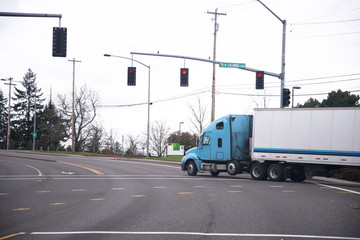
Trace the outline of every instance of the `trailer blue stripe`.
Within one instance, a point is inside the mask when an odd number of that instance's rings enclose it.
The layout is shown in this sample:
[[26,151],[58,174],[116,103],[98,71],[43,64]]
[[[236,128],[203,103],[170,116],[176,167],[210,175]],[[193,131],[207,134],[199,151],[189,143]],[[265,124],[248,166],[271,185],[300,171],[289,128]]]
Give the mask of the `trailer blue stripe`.
[[258,152],[275,153],[299,154],[303,154],[322,155],[327,155],[346,156],[351,156],[360,157],[360,152],[358,151],[349,151],[329,150],[319,150],[299,149],[293,149],[275,148],[254,148],[254,152]]

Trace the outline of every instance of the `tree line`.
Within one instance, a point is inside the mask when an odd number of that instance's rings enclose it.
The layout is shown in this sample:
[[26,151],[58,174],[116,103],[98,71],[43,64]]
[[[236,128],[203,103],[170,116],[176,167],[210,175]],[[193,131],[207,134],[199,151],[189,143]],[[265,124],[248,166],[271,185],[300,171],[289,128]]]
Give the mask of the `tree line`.
[[[36,132],[35,149],[47,151],[72,151],[71,144],[66,145],[72,137],[72,102],[66,94],[60,94],[56,96],[57,106],[54,102],[51,95],[48,101],[43,97],[42,89],[37,86],[36,79],[36,74],[29,68],[20,83],[14,87],[14,96],[11,100],[10,133],[10,149],[22,149],[29,150],[33,149],[33,133]],[[117,139],[116,133],[112,129],[107,133],[100,123],[96,122],[97,111],[96,106],[99,101],[98,95],[93,91],[83,86],[75,93],[74,110],[74,122],[75,126],[74,135],[74,151],[79,152],[84,151],[96,153],[137,155],[143,155],[146,140],[145,133],[141,136],[135,136],[129,135],[122,139],[121,144]],[[151,124],[150,135],[150,151],[152,155],[161,156],[165,155],[165,148],[168,143],[177,142],[185,146],[186,150],[196,145],[196,137],[203,129],[206,120],[204,116],[205,109],[201,106],[200,100],[196,109],[199,113],[195,112],[194,107],[189,106],[193,112],[193,122],[197,124],[195,128],[198,132],[197,134],[185,132],[181,133],[177,132],[171,133],[165,122],[157,121]],[[8,100],[0,89],[0,149],[7,149]]]

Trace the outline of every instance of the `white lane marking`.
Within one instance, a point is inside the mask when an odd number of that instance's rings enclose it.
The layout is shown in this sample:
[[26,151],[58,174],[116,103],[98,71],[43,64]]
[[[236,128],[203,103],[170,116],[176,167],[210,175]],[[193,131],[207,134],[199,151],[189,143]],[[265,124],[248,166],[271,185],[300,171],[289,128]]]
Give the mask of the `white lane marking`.
[[13,162],[6,161],[0,160],[1,161],[9,163],[11,163],[19,165],[26,166],[33,169],[38,172],[38,176],[43,176],[42,172],[38,169],[32,166],[25,164],[24,164]]
[[165,189],[167,187],[161,186],[156,186],[152,188],[156,189]]
[[73,189],[72,192],[76,192],[85,191],[85,189]]
[[45,190],[43,191],[37,191],[37,193],[49,193],[51,191]]
[[336,187],[329,185],[322,184],[313,182],[315,184],[320,186],[325,187],[331,188],[343,191],[356,194],[360,195],[360,192],[355,191],[343,188]]
[[[176,166],[172,166],[165,164],[156,163],[140,162],[135,162],[131,160],[118,160],[104,159],[96,158],[96,161],[108,161],[120,163],[129,163],[136,164],[151,165],[165,167],[172,168],[181,169],[180,161],[179,164]],[[140,160],[143,161],[152,161],[150,160]]]
[[283,188],[285,186],[277,185],[272,185],[274,186],[270,186],[270,188]]
[[62,174],[69,175],[74,175],[74,173],[73,172],[69,172],[61,171]]
[[322,239],[329,239],[352,240],[360,240],[360,238],[356,237],[329,236],[305,235],[280,234],[257,234],[235,233],[212,233],[190,232],[136,232],[114,231],[73,231],[71,232],[30,232],[29,235],[64,235],[87,234],[101,234],[134,235],[180,235],[201,236],[205,236],[228,237],[252,237],[257,238],[261,237],[266,238],[272,237],[287,238],[299,238]]
[[124,190],[126,188],[112,188],[112,190],[116,191],[117,190]]
[[8,193],[0,193],[0,196],[4,196],[8,195]]
[[232,185],[229,187],[234,188],[242,188],[244,186],[240,185]]
[[205,188],[205,186],[193,186],[193,188]]

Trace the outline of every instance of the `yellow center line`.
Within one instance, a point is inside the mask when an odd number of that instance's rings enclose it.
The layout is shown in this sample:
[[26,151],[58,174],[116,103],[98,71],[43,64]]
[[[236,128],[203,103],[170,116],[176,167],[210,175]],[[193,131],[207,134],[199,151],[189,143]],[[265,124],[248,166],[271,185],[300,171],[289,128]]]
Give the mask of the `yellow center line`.
[[284,190],[281,192],[288,193],[292,193],[297,191],[289,190]]
[[101,201],[106,199],[103,198],[97,198],[93,199],[88,199],[91,201]]
[[147,195],[132,195],[131,197],[137,198],[140,197],[145,197]]
[[241,191],[227,191],[230,193],[239,193],[243,191]]
[[100,171],[94,169],[79,165],[71,163],[70,163],[59,161],[56,162],[60,163],[73,166],[79,167],[90,171],[95,173],[99,175],[103,175],[105,174]]
[[193,194],[193,192],[180,192],[177,194],[184,195],[189,194]]
[[49,205],[53,206],[60,205],[64,205],[66,203],[50,203]]
[[30,210],[30,208],[19,208],[15,209],[12,210],[16,211],[23,211]]
[[0,237],[0,240],[6,239],[9,238],[23,234],[25,233],[23,232],[19,233],[17,233],[2,237]]

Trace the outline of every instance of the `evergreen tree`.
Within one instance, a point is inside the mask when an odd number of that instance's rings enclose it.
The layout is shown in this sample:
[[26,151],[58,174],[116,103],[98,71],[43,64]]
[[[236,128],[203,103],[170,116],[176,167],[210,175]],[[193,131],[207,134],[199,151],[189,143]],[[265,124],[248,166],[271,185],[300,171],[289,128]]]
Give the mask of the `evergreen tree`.
[[62,118],[61,115],[54,105],[50,99],[48,104],[45,106],[44,110],[39,113],[37,117],[37,135],[38,143],[37,150],[41,147],[45,150],[49,149],[51,151],[56,151],[60,149],[62,141],[66,141],[69,137],[66,130],[70,127],[70,122]]
[[0,90],[0,149],[6,149],[7,139],[7,132],[8,114],[6,105],[7,103],[7,99],[5,98],[4,97],[2,90]]
[[41,89],[37,88],[36,79],[36,74],[29,68],[22,79],[21,84],[24,90],[15,87],[15,98],[12,99],[15,101],[14,108],[14,114],[13,129],[12,138],[14,142],[14,148],[20,148],[31,149],[32,143],[33,121],[33,117],[35,110],[35,104],[37,112],[43,108],[42,102],[46,99],[41,99],[42,94]]
[[321,102],[315,99],[311,98],[304,103],[303,105],[298,103],[296,107],[304,108],[309,107],[358,107],[360,106],[359,99],[360,99],[359,95],[351,94],[350,92],[346,91],[344,92],[339,89],[339,90],[328,93],[327,99],[325,99]]

